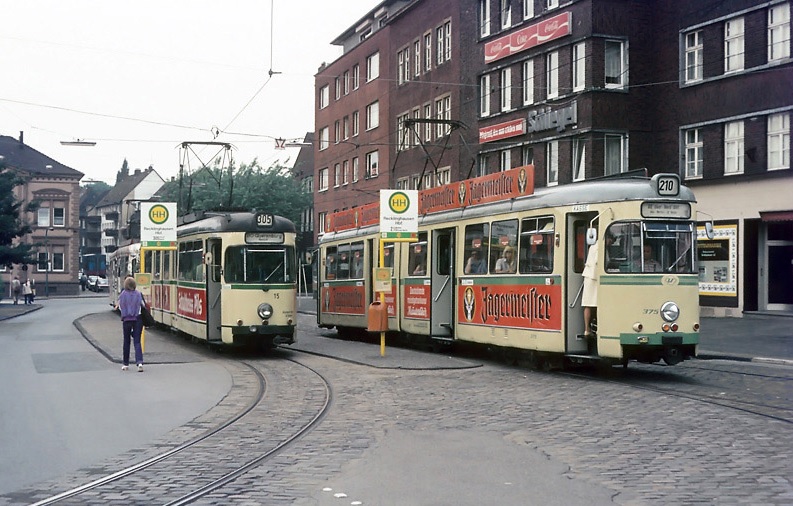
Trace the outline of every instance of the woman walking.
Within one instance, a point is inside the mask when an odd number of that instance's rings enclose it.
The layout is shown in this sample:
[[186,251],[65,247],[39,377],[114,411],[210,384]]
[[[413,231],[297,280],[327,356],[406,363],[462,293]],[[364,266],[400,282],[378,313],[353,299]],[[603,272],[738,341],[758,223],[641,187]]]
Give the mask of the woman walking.
[[142,329],[141,308],[144,303],[142,295],[136,288],[136,283],[133,277],[127,277],[124,282],[124,289],[120,295],[118,300],[118,304],[121,314],[123,330],[123,360],[122,371],[128,370],[130,351],[130,341],[134,341],[135,352],[135,356],[138,372],[143,372],[143,357],[141,343],[141,333]]

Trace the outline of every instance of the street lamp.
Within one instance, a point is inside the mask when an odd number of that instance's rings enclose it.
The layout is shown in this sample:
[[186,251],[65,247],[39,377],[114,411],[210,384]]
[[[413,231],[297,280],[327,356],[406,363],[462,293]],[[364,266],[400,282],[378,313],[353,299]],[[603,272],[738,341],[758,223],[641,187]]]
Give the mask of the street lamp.
[[45,230],[45,263],[45,295],[48,299],[49,293],[49,288],[48,279],[50,268],[51,268],[50,261],[48,234],[48,232],[54,230],[54,227],[50,227]]

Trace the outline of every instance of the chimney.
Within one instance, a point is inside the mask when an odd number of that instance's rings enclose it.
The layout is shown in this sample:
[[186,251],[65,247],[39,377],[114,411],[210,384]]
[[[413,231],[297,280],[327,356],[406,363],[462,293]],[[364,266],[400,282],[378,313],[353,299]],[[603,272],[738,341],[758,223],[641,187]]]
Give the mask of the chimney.
[[24,132],[22,131],[20,131],[19,138],[19,144],[24,144]]
[[138,175],[141,174],[141,169],[135,169],[134,171],[134,175]]

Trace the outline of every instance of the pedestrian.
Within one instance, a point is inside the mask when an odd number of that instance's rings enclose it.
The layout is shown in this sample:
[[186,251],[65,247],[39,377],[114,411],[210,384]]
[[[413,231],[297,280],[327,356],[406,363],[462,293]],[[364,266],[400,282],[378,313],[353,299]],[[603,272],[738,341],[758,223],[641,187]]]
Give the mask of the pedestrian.
[[592,324],[596,319],[597,311],[597,283],[598,279],[597,266],[598,260],[597,243],[589,246],[583,271],[583,282],[582,305],[584,309],[584,322],[585,326],[584,333],[585,337],[589,339],[593,337]]
[[32,304],[32,293],[31,280],[27,279],[22,288],[23,293],[24,297],[24,304],[27,305]]
[[123,360],[122,371],[128,371],[130,351],[130,341],[134,341],[135,352],[135,356],[138,372],[143,372],[143,358],[141,342],[141,334],[143,325],[141,315],[141,308],[144,303],[141,292],[137,291],[135,279],[131,276],[124,279],[124,289],[119,296],[118,304],[121,314],[123,334]]
[[83,273],[80,278],[80,282],[82,292],[86,291],[87,284],[88,280],[88,277]]
[[12,281],[11,286],[12,296],[14,301],[13,304],[17,305],[22,290],[22,286],[17,275]]
[[28,279],[28,283],[29,281],[31,292],[30,297],[30,301],[31,305],[34,301],[36,296],[36,289],[35,280],[31,277],[29,278]]

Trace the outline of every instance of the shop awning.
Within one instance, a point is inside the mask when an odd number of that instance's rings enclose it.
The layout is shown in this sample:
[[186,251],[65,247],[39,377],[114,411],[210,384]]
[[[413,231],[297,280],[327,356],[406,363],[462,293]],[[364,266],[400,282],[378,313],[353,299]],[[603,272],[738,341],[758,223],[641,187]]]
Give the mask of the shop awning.
[[764,222],[772,222],[793,221],[793,211],[770,211],[768,212],[760,212],[761,220]]

